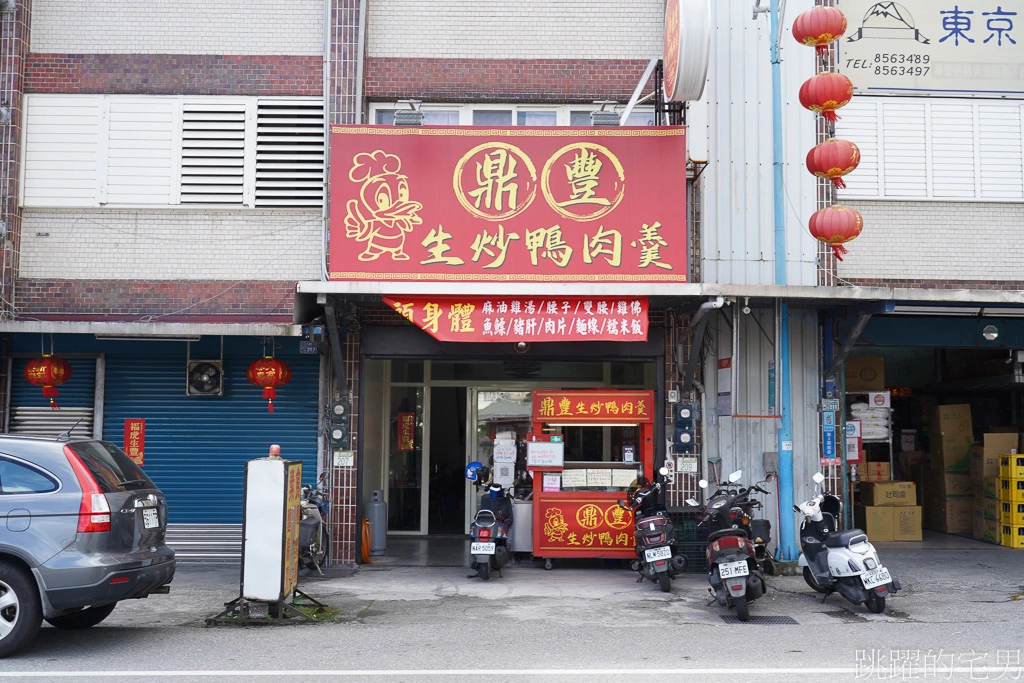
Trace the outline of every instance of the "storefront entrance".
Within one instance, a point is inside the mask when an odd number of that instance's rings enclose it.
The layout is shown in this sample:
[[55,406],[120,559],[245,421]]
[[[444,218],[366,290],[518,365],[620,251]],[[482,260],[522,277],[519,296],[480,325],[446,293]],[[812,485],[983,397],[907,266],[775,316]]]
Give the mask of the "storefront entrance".
[[[375,439],[370,436],[367,447],[367,482],[370,488],[383,488],[388,506],[388,535],[464,535],[479,503],[479,492],[463,477],[466,464],[476,460],[489,466],[496,437],[524,441],[529,432],[533,390],[608,387],[623,389],[653,389],[656,383],[656,365],[652,362],[532,362],[528,364],[490,361],[468,362],[383,360],[379,372],[368,372],[383,379],[380,456],[383,467],[373,466]],[[621,458],[622,445],[629,442],[628,427],[602,426],[565,428],[566,459],[612,461]],[[514,485],[525,493],[532,485],[522,472]]]

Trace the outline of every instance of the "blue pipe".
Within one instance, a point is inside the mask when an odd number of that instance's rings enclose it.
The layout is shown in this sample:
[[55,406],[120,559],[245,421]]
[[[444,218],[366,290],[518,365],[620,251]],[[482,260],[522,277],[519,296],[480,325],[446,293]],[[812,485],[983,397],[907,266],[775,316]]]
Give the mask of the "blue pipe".
[[[793,561],[798,558],[799,549],[796,543],[795,523],[792,511],[794,501],[791,396],[791,366],[789,336],[789,305],[783,302],[780,309],[779,374],[781,381],[781,394],[780,401],[781,423],[778,431],[780,528],[778,558],[783,561]],[[784,206],[781,73],[781,62],[776,37],[779,33],[779,13],[778,0],[770,0],[770,29],[772,76],[774,213],[775,285],[787,285],[785,213]]]

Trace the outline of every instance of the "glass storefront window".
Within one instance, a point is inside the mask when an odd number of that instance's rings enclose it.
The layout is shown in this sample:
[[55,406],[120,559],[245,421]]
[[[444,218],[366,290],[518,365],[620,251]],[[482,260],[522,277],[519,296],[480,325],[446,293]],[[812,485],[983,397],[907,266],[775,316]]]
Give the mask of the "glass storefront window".
[[603,362],[542,362],[523,360],[501,362],[458,362],[434,361],[431,367],[431,380],[479,382],[522,381],[534,380],[549,381],[589,382],[599,383],[603,381],[604,373]]
[[422,383],[424,379],[424,365],[423,361],[414,361],[396,360],[391,362],[391,381],[401,383]]
[[420,531],[423,469],[423,405],[424,391],[422,387],[392,387],[391,392],[388,473],[388,529],[392,531]]

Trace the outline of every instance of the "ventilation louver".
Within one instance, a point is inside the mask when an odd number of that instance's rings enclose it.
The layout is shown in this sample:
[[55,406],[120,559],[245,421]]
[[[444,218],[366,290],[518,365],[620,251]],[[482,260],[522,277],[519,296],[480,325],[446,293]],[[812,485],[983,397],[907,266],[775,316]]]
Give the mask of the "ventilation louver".
[[187,377],[186,394],[192,396],[223,396],[223,375],[222,360],[190,360],[187,366]]

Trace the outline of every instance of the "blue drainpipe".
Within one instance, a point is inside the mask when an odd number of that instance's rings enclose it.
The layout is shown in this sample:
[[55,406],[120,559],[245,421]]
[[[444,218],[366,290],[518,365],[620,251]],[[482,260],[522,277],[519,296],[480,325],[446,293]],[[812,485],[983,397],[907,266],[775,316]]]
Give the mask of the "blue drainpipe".
[[[781,380],[781,422],[778,432],[780,519],[780,533],[777,554],[780,561],[795,561],[798,557],[799,551],[796,541],[794,518],[792,511],[794,502],[791,397],[791,368],[789,336],[789,305],[783,301],[780,308],[779,373]],[[778,46],[779,26],[779,0],[770,0],[770,29],[772,76],[774,211],[775,285],[787,285],[786,240],[784,202],[782,126],[781,65]]]

